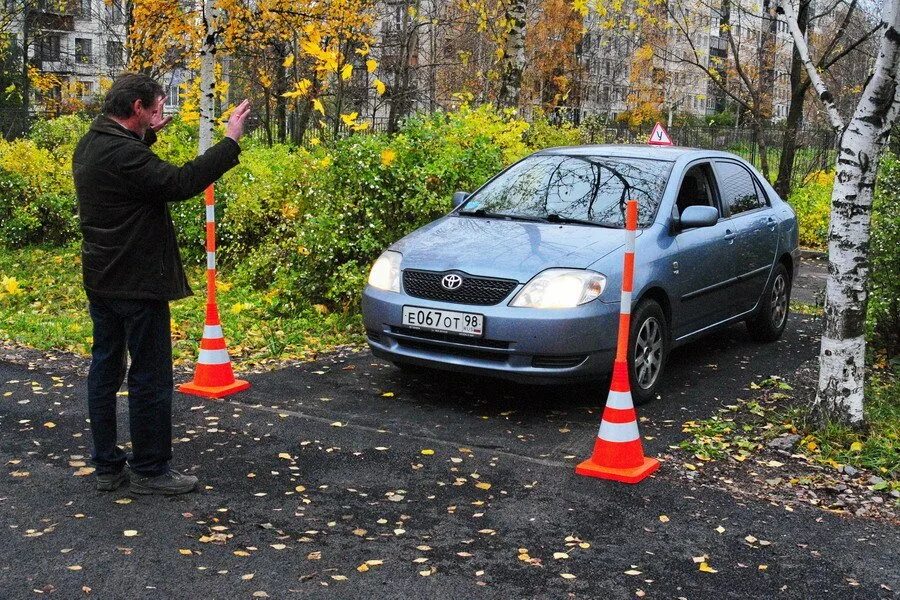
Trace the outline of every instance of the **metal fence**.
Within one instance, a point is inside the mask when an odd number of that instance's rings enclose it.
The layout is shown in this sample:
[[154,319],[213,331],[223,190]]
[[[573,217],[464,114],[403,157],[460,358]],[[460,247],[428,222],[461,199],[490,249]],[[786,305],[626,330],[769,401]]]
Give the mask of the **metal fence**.
[[[770,179],[774,181],[778,173],[784,130],[776,127],[763,129],[758,137],[752,130],[732,127],[676,126],[667,131],[676,145],[726,151],[739,155],[758,168],[762,167],[762,156],[761,147],[765,147]],[[836,137],[832,129],[802,128],[795,133],[796,152],[793,160],[792,184],[802,183],[812,172],[834,169],[836,157]],[[636,128],[623,125],[599,127],[581,127],[586,143],[598,144],[621,143],[646,143],[649,138],[651,128]]]

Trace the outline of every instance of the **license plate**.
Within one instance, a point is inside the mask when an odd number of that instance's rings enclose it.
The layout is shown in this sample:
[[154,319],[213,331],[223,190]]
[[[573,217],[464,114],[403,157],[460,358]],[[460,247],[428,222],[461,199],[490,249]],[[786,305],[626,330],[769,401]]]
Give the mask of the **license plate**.
[[403,306],[403,325],[408,327],[456,333],[462,335],[479,337],[483,335],[484,316],[479,314],[442,310],[429,309],[410,306]]

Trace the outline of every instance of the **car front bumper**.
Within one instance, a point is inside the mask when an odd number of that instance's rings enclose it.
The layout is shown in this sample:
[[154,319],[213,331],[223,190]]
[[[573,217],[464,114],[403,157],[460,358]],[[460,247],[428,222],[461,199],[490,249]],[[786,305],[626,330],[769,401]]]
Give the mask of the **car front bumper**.
[[[557,383],[589,380],[609,373],[613,362],[618,323],[618,304],[606,304],[597,300],[572,309],[542,309],[512,308],[507,305],[509,298],[497,305],[479,306],[432,301],[366,286],[362,299],[363,316],[368,342],[374,355],[395,362],[493,376],[524,383]],[[409,328],[402,324],[402,306],[475,313],[484,315],[484,337],[476,338]]]

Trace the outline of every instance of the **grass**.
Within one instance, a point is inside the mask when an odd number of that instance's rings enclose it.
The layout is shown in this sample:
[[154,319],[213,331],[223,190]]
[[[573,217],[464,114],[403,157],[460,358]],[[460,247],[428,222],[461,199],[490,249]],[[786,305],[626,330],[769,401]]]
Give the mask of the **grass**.
[[836,468],[848,465],[871,470],[886,479],[885,483],[876,485],[876,489],[900,488],[900,376],[883,369],[870,369],[866,392],[866,429],[862,432],[834,423],[818,428],[808,422],[806,406],[790,402],[792,390],[790,385],[775,377],[749,387],[759,391],[759,397],[749,400],[738,400],[733,404],[721,409],[711,418],[683,423],[683,431],[691,435],[679,445],[702,461],[730,459],[742,462],[765,446],[768,441],[783,434],[798,434],[801,438],[794,451],[816,462]]
[[850,464],[871,469],[886,477],[897,480],[900,476],[900,377],[885,370],[870,370],[866,390],[866,414],[867,427],[863,434],[833,422],[820,429],[809,428],[801,445],[805,452],[826,463]]
[[[14,250],[0,249],[0,339],[43,350],[57,349],[84,355],[90,354],[92,330],[81,280],[80,254],[77,245],[64,248],[30,248]],[[330,313],[320,306],[287,316],[277,314],[274,309],[279,289],[254,290],[229,281],[226,273],[218,280],[219,310],[231,354],[239,366],[249,366],[277,359],[303,359],[342,344],[362,342],[362,327],[359,315]],[[196,295],[171,303],[172,315],[173,353],[176,363],[196,361],[205,312],[205,270],[190,267],[187,274]]]

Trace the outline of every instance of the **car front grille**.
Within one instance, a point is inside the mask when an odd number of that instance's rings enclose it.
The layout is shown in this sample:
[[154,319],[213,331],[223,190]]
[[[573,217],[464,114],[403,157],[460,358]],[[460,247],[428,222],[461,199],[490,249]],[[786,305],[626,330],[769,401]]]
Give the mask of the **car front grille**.
[[405,292],[411,296],[431,300],[473,305],[493,305],[497,304],[507,297],[519,283],[513,280],[479,277],[459,273],[462,279],[462,283],[457,289],[451,290],[444,288],[441,282],[448,272],[440,272],[413,270],[408,269],[403,271],[403,284]]

